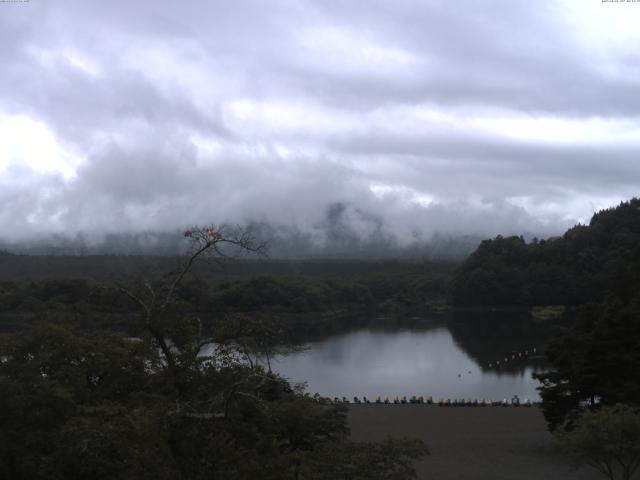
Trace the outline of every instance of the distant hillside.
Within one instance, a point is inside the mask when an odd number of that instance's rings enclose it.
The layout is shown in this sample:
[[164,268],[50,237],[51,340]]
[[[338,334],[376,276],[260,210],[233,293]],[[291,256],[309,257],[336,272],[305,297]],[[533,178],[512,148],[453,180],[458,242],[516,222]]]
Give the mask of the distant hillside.
[[522,237],[501,237],[483,241],[456,271],[452,294],[454,303],[460,305],[543,305],[556,304],[577,305],[592,301],[602,301],[609,293],[627,301],[640,286],[640,199],[635,198],[616,207],[595,213],[588,226],[578,225],[570,229],[561,237],[526,242]]

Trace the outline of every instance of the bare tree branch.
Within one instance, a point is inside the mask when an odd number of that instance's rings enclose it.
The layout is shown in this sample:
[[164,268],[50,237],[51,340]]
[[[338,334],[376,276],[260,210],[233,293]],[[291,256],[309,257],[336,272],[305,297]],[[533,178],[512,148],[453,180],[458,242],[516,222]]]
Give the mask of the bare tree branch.
[[[175,293],[177,288],[199,259],[209,257],[218,262],[221,259],[234,259],[245,253],[264,255],[268,244],[257,242],[249,232],[238,225],[233,231],[224,226],[218,227],[211,225],[204,227],[193,227],[184,231],[184,236],[189,242],[189,253],[181,266],[170,274],[170,278],[164,287],[155,287],[150,283],[146,281],[141,284],[148,293],[148,299],[143,299],[142,295],[135,293],[130,289],[118,284],[118,290],[125,294],[141,306],[145,314],[144,326],[157,342],[165,358],[167,364],[172,370],[175,365],[176,360],[167,331],[158,321],[160,316],[168,309],[174,299]],[[202,340],[202,323],[197,317],[198,331],[195,346],[195,356],[192,361],[196,360],[200,351],[206,344],[213,343],[212,339]],[[226,246],[235,249],[236,254],[230,254],[225,250]]]

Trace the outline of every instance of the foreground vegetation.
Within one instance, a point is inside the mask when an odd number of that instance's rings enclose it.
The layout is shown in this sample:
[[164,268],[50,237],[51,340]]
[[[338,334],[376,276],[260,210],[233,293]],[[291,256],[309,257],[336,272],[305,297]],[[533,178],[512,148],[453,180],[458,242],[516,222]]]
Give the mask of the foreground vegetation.
[[172,367],[151,338],[133,342],[116,333],[81,331],[68,326],[55,325],[39,327],[4,338],[0,347],[3,358],[0,369],[0,477],[17,480],[88,478],[99,479],[192,479],[205,478],[262,479],[413,478],[411,461],[427,453],[423,444],[408,440],[389,440],[381,445],[349,442],[344,407],[328,404],[291,387],[287,382],[257,366],[249,366],[227,351],[219,350],[211,357],[197,357],[192,341],[183,338]]
[[[389,439],[381,443],[357,443],[349,441],[344,407],[308,395],[249,359],[270,343],[247,341],[268,338],[275,331],[255,321],[249,333],[246,322],[220,322],[206,333],[199,318],[181,312],[179,286],[196,262],[212,252],[216,258],[227,255],[226,246],[248,252],[261,250],[244,232],[226,232],[210,228],[187,231],[192,249],[184,264],[167,276],[138,284],[122,285],[99,292],[110,298],[126,297],[128,303],[115,303],[129,309],[138,308],[134,319],[140,336],[134,339],[115,332],[80,329],[70,324],[43,324],[0,338],[0,476],[17,480],[85,478],[102,479],[284,479],[394,479],[415,477],[412,461],[428,453],[421,441]],[[72,324],[74,317],[64,317]]]
[[624,405],[605,406],[595,411],[586,411],[582,413],[574,429],[559,432],[557,436],[560,440],[565,451],[578,466],[585,464],[595,469],[610,480],[630,480],[640,467],[640,411]]

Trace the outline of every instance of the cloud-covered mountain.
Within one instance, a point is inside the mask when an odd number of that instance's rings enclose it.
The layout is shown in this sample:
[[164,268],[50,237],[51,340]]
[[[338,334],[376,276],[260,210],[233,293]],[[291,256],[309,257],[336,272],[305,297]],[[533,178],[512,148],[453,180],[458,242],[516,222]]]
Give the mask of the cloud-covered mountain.
[[571,0],[445,2],[438,0],[311,1],[158,2],[113,0],[96,6],[83,0],[0,2],[0,127],[0,239],[19,242],[57,235],[67,238],[169,232],[189,224],[214,222],[265,223],[298,232],[315,245],[329,240],[336,228],[328,213],[338,206],[340,220],[356,237],[385,236],[405,246],[437,234],[490,236],[499,233],[560,232],[599,209],[636,195],[640,184],[640,59],[638,55],[640,10],[637,5]]
[[[304,230],[294,224],[277,224],[265,222],[251,222],[243,226],[256,240],[269,242],[268,257],[274,259],[393,259],[458,260],[467,256],[486,237],[459,232],[454,234],[435,231],[415,229],[411,232],[396,232],[381,216],[356,208],[349,204],[338,202],[327,207],[321,220]],[[67,255],[88,255],[105,254],[128,255],[174,255],[184,253],[187,246],[182,230],[162,231],[149,230],[135,233],[77,234],[72,236],[63,234],[47,235],[20,241],[0,241],[0,248],[12,253]],[[524,229],[525,236],[532,237],[531,230]]]

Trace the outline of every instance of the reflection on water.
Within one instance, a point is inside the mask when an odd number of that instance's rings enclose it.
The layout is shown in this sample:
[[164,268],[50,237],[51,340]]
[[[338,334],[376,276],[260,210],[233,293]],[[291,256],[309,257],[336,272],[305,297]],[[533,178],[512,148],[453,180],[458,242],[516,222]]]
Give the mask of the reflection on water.
[[[324,396],[366,396],[373,399],[377,396],[416,395],[431,395],[435,398],[502,398],[517,395],[523,398],[538,399],[537,390],[538,382],[531,378],[532,373],[541,368],[540,360],[533,357],[518,357],[518,351],[541,346],[549,327],[536,325],[527,320],[511,318],[479,318],[450,318],[447,322],[423,323],[382,328],[372,326],[308,342],[309,349],[277,360],[273,365],[274,369],[294,382],[307,381],[309,393],[317,392]],[[510,362],[502,361],[499,369],[487,365],[507,356]],[[514,351],[516,358],[510,359]]]

